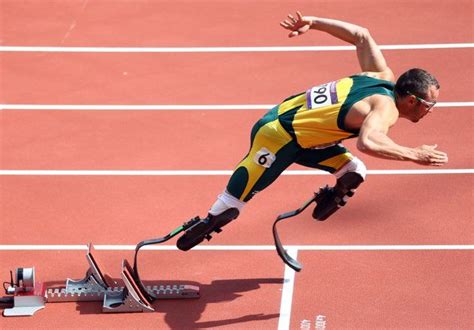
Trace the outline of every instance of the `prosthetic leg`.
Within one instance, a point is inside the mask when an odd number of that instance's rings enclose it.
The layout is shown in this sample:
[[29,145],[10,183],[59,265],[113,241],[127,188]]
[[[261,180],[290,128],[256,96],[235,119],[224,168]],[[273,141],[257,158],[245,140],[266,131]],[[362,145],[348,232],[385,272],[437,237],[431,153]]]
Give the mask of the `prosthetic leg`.
[[219,234],[222,230],[222,227],[238,217],[240,211],[236,208],[230,208],[220,214],[216,215],[207,214],[209,215],[204,219],[194,218],[199,221],[193,226],[186,230],[185,234],[180,237],[177,242],[177,246],[180,250],[187,251],[193,247],[201,243],[205,239],[209,240],[212,238],[211,233],[215,232]]
[[[325,220],[340,208],[346,204],[348,198],[354,196],[354,191],[364,180],[365,174],[365,170],[359,170],[360,174],[357,172],[346,172],[339,177],[334,188],[327,186],[321,189],[310,199],[304,204],[299,209],[281,214],[277,217],[273,225],[273,233],[276,249],[278,254],[284,262],[284,263],[297,272],[301,271],[302,267],[301,263],[291,257],[285,250],[280,240],[276,226],[278,222],[296,216],[306,209],[309,205],[315,202],[316,206],[313,212],[313,218],[321,221]],[[365,167],[360,166],[359,168],[365,169]]]
[[319,192],[316,195],[316,202],[317,204],[312,214],[314,219],[321,221],[325,220],[340,208],[346,204],[348,199],[354,195],[355,190],[364,180],[360,174],[355,172],[347,172],[338,179],[334,187],[325,186],[324,188],[320,188]]

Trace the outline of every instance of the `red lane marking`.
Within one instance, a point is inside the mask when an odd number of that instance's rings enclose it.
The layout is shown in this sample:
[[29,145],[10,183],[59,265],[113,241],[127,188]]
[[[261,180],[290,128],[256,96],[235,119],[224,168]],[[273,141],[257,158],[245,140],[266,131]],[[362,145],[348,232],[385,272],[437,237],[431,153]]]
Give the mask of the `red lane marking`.
[[[1,99],[2,103],[37,104],[261,104],[277,103],[288,96],[305,90],[315,84],[332,80],[356,73],[360,71],[355,52],[306,53],[266,53],[250,54],[246,53],[218,54],[214,53],[200,54],[74,54],[2,53],[2,78],[9,83],[3,86]],[[412,67],[422,67],[434,73],[442,85],[441,101],[472,101],[471,92],[474,88],[474,67],[470,65],[473,50],[467,49],[449,50],[434,50],[385,52],[386,57],[395,73],[399,74]]]
[[[160,169],[181,170],[185,169],[202,170],[232,169],[248,151],[250,131],[254,123],[267,111],[212,111],[100,112],[59,112],[12,111],[3,113],[1,121],[3,135],[2,146],[2,168],[9,169]],[[472,156],[459,141],[471,141],[472,108],[443,109],[438,109],[415,125],[401,118],[389,134],[394,140],[403,145],[439,144],[439,149],[448,153],[450,158],[448,168],[470,168],[474,166]],[[396,162],[377,159],[360,153],[355,146],[355,139],[343,142],[350,150],[364,161],[370,169],[378,169],[425,168],[410,162]],[[452,135],[455,130],[456,140]]]
[[[46,327],[55,324],[55,328],[83,328],[86,323],[88,328],[114,328],[119,323],[124,328],[171,328],[176,329],[217,328],[225,326],[232,329],[252,328],[275,329],[278,323],[283,271],[283,266],[276,256],[272,258],[273,251],[252,253],[252,258],[248,258],[248,252],[203,252],[189,252],[167,251],[166,253],[154,251],[144,251],[140,256],[140,264],[142,279],[147,283],[158,281],[166,284],[177,283],[192,283],[200,286],[201,295],[200,299],[168,301],[158,301],[154,303],[156,313],[140,313],[101,315],[101,302],[77,303],[64,303],[46,304],[46,308],[30,318],[0,318],[0,328],[31,328]],[[1,276],[6,282],[9,278],[8,270],[27,265],[35,265],[37,279],[49,285],[60,285],[69,277],[76,279],[82,279],[88,266],[85,257],[85,251],[64,252],[46,251],[8,252],[0,251],[0,269],[4,270]],[[121,258],[131,257],[131,252],[122,252],[96,251],[96,254],[102,254],[106,270],[116,279],[120,278]]]
[[299,258],[305,264],[305,269],[297,275],[295,284],[291,324],[290,328],[298,329],[302,320],[310,320],[314,330],[316,316],[323,315],[326,322],[326,328],[344,329],[348,328],[367,329],[394,328],[398,329],[429,328],[445,328],[468,329],[472,324],[472,311],[474,307],[471,291],[473,274],[472,261],[473,251],[417,251],[401,252],[397,251],[349,252],[319,252],[313,253],[300,251]]
[[[3,235],[2,244],[84,244],[91,241],[96,244],[135,244],[144,239],[163,236],[184,222],[197,215],[204,215],[227,183],[227,177],[5,177],[1,178],[4,192],[2,210],[2,225],[13,233],[21,233],[21,237],[16,235]],[[392,176],[369,176],[367,181],[345,207],[324,223],[313,221],[310,210],[280,226],[282,242],[294,245],[351,244],[473,244],[472,235],[473,230],[471,197],[472,175],[396,175]],[[259,194],[246,207],[239,218],[227,226],[207,244],[218,245],[273,245],[271,225],[278,214],[297,208],[319,187],[327,183],[333,184],[334,179],[327,177],[306,177],[284,176],[267,190]],[[167,243],[173,246],[174,240]]]
[[[312,3],[300,4],[297,8],[292,1],[281,1],[277,3],[261,2],[201,2],[194,4],[188,1],[158,2],[113,2],[105,1],[89,1],[82,12],[83,1],[67,2],[23,2],[8,1],[2,5],[4,37],[4,42],[8,44],[37,45],[91,45],[112,46],[123,45],[147,46],[154,45],[171,46],[234,45],[238,44],[253,45],[299,45],[317,42],[319,44],[334,44],[338,43],[335,39],[323,34],[288,40],[287,33],[277,24],[290,12],[299,9],[306,15],[318,15],[324,17],[334,17],[337,10],[337,18],[357,23],[369,27],[379,42],[400,43],[465,42],[473,39],[470,30],[464,27],[472,25],[472,2],[468,0],[453,2],[449,1],[441,2],[434,6],[427,6],[421,2],[406,2],[402,5],[385,1],[382,7],[377,0],[365,0],[363,6],[359,3],[343,1],[332,1],[330,5],[322,5],[315,8]],[[65,41],[64,36],[74,20],[76,25]],[[226,13],[225,19],[216,19],[216,13]],[[200,33],[193,33],[193,28],[199,27]],[[416,13],[417,20],[407,13]],[[367,8],[371,8],[371,14],[367,15]],[[436,32],[432,33],[431,27],[436,27]],[[396,22],[390,26],[386,22]]]

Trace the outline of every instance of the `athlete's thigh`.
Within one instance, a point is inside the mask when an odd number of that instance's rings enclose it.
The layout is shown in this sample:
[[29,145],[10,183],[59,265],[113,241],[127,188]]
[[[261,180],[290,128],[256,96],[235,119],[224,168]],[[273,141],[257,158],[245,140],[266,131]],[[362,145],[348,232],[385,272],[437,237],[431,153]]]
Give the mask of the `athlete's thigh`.
[[264,189],[274,182],[283,171],[297,159],[298,153],[301,149],[288,133],[285,131],[277,119],[268,122],[263,125],[255,127],[252,132],[252,142],[250,150],[246,157],[238,164],[227,186],[227,191],[235,197],[243,201],[248,201],[258,192]]
[[300,154],[296,162],[297,163],[304,166],[320,169],[332,173],[336,172],[340,169],[346,164],[353,159],[353,156],[348,149],[347,149],[340,143],[326,148],[318,149],[303,149]]

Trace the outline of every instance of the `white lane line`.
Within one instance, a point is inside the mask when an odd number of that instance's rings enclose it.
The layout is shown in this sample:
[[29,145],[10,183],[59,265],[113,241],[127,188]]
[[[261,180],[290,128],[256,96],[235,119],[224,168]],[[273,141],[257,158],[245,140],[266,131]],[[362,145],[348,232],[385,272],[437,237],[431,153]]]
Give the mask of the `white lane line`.
[[[0,176],[229,176],[234,172],[231,170],[0,170]],[[474,174],[474,169],[426,169],[412,170],[408,169],[402,170],[367,170],[368,175],[434,175],[457,174]],[[319,170],[286,170],[281,174],[286,176],[325,175],[332,175],[327,172]]]
[[[227,104],[219,105],[98,105],[90,105],[68,104],[61,105],[59,104],[0,104],[0,110],[28,110],[69,111],[188,111],[192,110],[201,111],[214,111],[237,110],[269,110],[277,104],[237,104],[231,105]],[[474,102],[469,101],[467,102],[440,102],[436,104],[436,108],[465,107],[474,107]]]
[[28,104],[0,104],[0,110],[53,110],[72,111],[76,110],[85,111],[89,110],[92,111],[117,111],[138,110],[142,111],[179,110],[258,110],[263,109],[268,110],[275,106],[275,104],[254,104],[232,105],[69,105],[50,105]]
[[[44,46],[0,46],[0,52],[42,52],[85,53],[202,53],[257,52],[294,52],[317,51],[351,51],[355,50],[355,46],[268,46],[246,47],[66,47]],[[413,50],[436,49],[449,49],[470,48],[474,48],[474,43],[441,43],[437,44],[409,44],[387,45],[379,45],[380,49],[385,50]]]
[[[295,271],[289,267],[290,266],[285,265],[284,280],[281,299],[279,321],[278,326],[278,330],[286,330],[290,329],[290,325],[292,304],[294,287],[295,279]],[[297,260],[297,256],[298,250],[294,248],[290,248],[292,249],[287,249],[288,254],[294,259]]]
[[[300,251],[439,251],[474,250],[474,245],[285,245],[284,248],[288,250]],[[8,245],[0,245],[0,251],[30,251],[53,250],[88,250],[87,244],[79,245],[24,245],[10,244]],[[275,251],[275,245],[202,245],[194,247],[193,250],[209,251]],[[94,245],[95,250],[114,251],[131,251],[135,250],[136,245]],[[145,246],[141,250],[156,250],[163,251],[178,250],[175,245],[157,245],[155,246]]]

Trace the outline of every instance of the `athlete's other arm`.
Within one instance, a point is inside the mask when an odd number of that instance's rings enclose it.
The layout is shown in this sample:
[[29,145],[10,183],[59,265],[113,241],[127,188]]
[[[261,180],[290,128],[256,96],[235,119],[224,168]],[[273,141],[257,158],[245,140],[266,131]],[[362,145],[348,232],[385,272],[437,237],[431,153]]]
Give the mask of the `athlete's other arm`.
[[388,159],[407,161],[412,161],[422,165],[441,166],[448,162],[448,158],[446,153],[436,150],[437,145],[424,145],[414,148],[407,147],[399,145],[392,140],[387,135],[390,127],[398,120],[398,111],[393,103],[388,98],[382,98],[368,114],[361,127],[357,143],[357,148],[361,151],[372,156]]
[[380,49],[366,28],[350,23],[337,20],[310,16],[303,16],[299,11],[296,18],[289,14],[287,19],[279,23],[281,26],[291,31],[288,37],[293,37],[298,36],[306,32],[310,29],[320,30],[328,33],[338,38],[356,46],[357,54],[361,69],[365,72],[374,73],[378,78],[387,80],[394,81],[394,77],[393,73],[387,64]]

